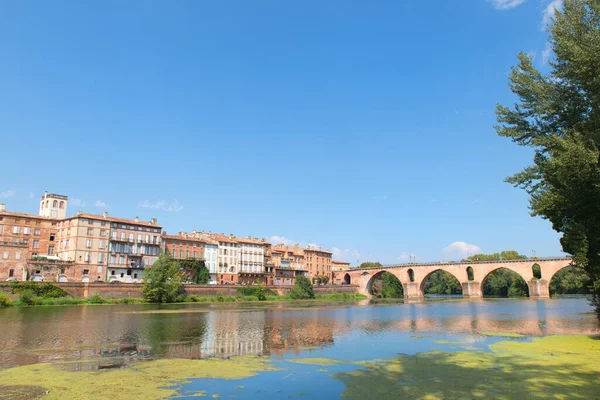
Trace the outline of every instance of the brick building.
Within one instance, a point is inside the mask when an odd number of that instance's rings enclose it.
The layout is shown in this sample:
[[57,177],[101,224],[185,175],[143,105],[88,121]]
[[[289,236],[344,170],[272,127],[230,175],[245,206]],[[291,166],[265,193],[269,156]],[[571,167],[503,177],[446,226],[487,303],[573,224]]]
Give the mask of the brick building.
[[126,219],[109,216],[106,212],[100,215],[78,212],[75,216],[59,221],[59,257],[64,260],[69,260],[75,262],[75,272],[71,279],[78,281],[104,281],[141,282],[144,268],[153,264],[161,253],[160,245],[161,241],[160,233],[161,229],[155,218],[148,222],[136,219]]
[[312,246],[309,246],[304,249],[305,263],[308,270],[308,276],[312,281],[318,276],[326,276],[330,278],[332,277],[332,253],[326,250]]
[[64,280],[75,272],[72,263],[57,257],[58,243],[58,220],[45,215],[61,215],[66,212],[67,196],[46,193],[40,200],[40,215],[6,211],[5,205],[0,203],[0,280],[14,279],[19,280],[44,280],[53,281]]
[[[177,235],[168,235],[166,231],[161,234],[162,240],[163,252],[171,255],[172,258],[176,260],[181,260],[198,261],[200,266],[205,266],[205,249],[206,243],[201,239],[192,234],[181,232]],[[181,265],[184,280],[189,281],[193,280],[195,272],[186,267],[186,265],[182,264]]]
[[306,276],[308,271],[305,265],[305,261],[304,250],[297,244],[292,247],[280,244],[271,247],[271,256],[273,268],[272,276],[274,285],[294,285],[296,277],[302,275]]

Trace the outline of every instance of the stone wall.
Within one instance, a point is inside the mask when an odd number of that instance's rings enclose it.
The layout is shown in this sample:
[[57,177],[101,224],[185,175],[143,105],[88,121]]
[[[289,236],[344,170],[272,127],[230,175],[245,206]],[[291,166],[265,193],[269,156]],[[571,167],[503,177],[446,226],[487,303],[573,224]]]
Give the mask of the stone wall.
[[[67,282],[62,283],[52,283],[67,291],[74,297],[83,298],[87,298],[97,294],[104,298],[143,298],[141,290],[143,284],[137,283],[121,283],[117,284],[101,283]],[[184,294],[188,296],[213,296],[217,295],[230,296],[235,296],[240,285],[206,285],[186,284],[184,287]],[[357,293],[358,289],[358,285],[342,285],[338,286],[315,286],[314,290],[316,294],[347,293]],[[287,295],[293,286],[265,286],[281,295]],[[0,283],[0,291],[10,292],[10,286],[5,283]]]

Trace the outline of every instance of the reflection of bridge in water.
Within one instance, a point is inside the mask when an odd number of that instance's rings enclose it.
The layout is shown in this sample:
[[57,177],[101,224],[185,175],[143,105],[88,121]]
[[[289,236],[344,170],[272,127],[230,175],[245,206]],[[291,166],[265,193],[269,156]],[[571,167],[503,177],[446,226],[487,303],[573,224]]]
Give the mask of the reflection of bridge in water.
[[[391,265],[375,268],[354,268],[350,270],[333,272],[333,282],[344,282],[358,285],[360,294],[371,295],[373,282],[385,271],[397,277],[403,286],[405,298],[424,298],[424,283],[427,277],[434,272],[441,270],[453,275],[461,285],[463,297],[483,297],[483,282],[490,273],[501,268],[510,270],[520,275],[527,284],[529,292],[529,297],[542,298],[549,298],[549,285],[552,278],[558,271],[571,265],[571,258],[547,258],[543,259],[530,259],[503,261],[479,262],[433,263]],[[534,271],[539,267],[538,274]]]

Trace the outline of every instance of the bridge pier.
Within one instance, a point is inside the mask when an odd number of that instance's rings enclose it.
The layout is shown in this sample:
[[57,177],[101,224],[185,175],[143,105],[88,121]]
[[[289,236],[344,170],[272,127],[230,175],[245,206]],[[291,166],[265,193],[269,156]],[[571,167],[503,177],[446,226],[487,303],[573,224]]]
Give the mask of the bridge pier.
[[461,282],[463,298],[464,297],[471,298],[479,298],[483,297],[482,289],[481,284],[480,282],[468,281],[470,282]]
[[533,279],[527,282],[529,293],[529,298],[550,298],[549,291],[549,284],[548,280],[542,279]]
[[404,298],[407,299],[414,299],[423,298],[424,296],[421,290],[420,285],[420,281],[419,283],[415,282],[410,282],[408,283],[404,283],[403,286]]

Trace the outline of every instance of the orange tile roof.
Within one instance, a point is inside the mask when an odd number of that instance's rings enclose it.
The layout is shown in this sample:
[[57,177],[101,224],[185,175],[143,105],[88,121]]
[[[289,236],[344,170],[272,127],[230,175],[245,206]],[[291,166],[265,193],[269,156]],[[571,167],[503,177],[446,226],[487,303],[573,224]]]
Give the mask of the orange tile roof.
[[345,264],[350,265],[350,262],[340,261],[336,260],[332,260],[332,263],[339,264]]
[[238,243],[235,239],[232,239],[228,236],[223,235],[219,234],[208,234],[210,238],[211,237],[215,240],[219,241],[219,242]]
[[0,215],[6,216],[10,216],[26,218],[30,218],[46,220],[53,221],[60,221],[59,219],[47,218],[47,217],[36,214],[23,213],[17,212],[6,211],[2,211],[1,213],[0,211]]
[[172,235],[162,234],[161,237],[163,239],[175,240],[184,241],[189,241],[200,242],[205,243],[205,241],[201,238],[190,236]]

